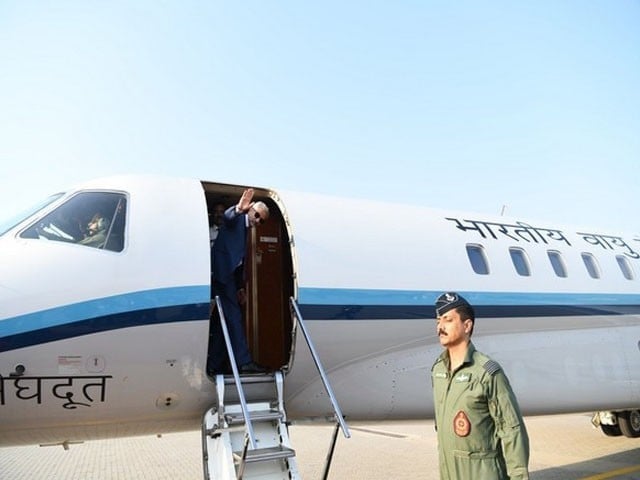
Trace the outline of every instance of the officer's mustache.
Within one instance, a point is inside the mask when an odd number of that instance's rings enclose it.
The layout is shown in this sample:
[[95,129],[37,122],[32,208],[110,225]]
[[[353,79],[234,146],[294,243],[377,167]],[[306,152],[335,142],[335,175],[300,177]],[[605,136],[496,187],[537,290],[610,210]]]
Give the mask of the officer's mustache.
[[437,332],[438,336],[443,335],[443,336],[447,336],[447,333],[443,330],[439,329]]

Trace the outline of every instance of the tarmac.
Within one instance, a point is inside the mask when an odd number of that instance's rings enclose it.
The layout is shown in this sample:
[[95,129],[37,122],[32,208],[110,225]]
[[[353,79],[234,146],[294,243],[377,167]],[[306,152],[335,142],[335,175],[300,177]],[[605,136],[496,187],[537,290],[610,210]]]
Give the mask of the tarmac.
[[[5,480],[164,480],[203,480],[200,431],[192,431],[155,436],[123,438],[88,442],[70,446],[68,451],[58,447],[27,446],[0,448],[0,479]],[[640,438],[607,437],[591,425],[589,416],[583,414],[531,417],[525,419],[531,442],[530,479],[537,480],[640,480]],[[432,420],[349,424],[352,435],[350,439],[339,436],[328,478],[335,480],[438,480],[437,440]],[[301,424],[290,426],[290,434],[302,477],[306,480],[321,479],[333,431],[333,425]]]

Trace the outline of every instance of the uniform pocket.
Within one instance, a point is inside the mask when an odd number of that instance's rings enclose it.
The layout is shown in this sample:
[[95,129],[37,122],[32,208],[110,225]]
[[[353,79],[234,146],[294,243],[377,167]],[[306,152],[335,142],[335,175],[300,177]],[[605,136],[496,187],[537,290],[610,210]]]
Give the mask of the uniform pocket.
[[497,451],[485,452],[472,452],[453,450],[453,462],[455,477],[458,480],[501,480],[507,478],[500,464]]

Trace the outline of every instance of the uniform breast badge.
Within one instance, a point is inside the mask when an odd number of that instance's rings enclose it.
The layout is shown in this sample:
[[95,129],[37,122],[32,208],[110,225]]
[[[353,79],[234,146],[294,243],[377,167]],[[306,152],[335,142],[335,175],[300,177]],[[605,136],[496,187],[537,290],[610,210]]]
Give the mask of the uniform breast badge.
[[468,436],[471,430],[471,424],[468,417],[464,411],[460,410],[455,416],[453,421],[453,425],[455,434],[461,437],[465,437]]

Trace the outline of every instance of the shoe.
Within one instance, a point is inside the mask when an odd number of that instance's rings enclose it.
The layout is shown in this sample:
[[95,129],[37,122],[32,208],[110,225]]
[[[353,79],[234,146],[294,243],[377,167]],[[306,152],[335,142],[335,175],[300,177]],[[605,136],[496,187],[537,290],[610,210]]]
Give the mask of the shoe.
[[228,362],[223,362],[225,363],[215,366],[208,364],[207,367],[207,371],[208,375],[214,377],[221,374],[224,375],[231,375],[232,371],[230,366]]
[[268,372],[268,369],[252,361],[245,364],[240,367],[240,374],[263,374]]

